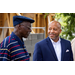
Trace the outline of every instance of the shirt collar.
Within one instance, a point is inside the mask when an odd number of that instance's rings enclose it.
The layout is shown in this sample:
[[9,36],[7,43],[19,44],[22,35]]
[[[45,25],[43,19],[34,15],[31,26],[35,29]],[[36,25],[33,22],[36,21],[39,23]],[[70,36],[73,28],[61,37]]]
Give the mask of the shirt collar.
[[60,43],[61,40],[59,36],[59,40],[56,42],[54,42],[50,37],[50,39],[53,44],[57,43]]
[[13,33],[15,32],[13,32],[11,33],[11,37],[12,37],[16,39],[17,42],[18,40],[18,43],[22,46],[24,46],[24,42],[20,40],[20,38]]

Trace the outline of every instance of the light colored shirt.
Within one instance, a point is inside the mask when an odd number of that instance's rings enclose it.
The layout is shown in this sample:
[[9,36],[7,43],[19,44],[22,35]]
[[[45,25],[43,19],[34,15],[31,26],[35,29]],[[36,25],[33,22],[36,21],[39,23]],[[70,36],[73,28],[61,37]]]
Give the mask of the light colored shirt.
[[53,45],[54,49],[58,59],[58,61],[61,61],[61,41],[60,43],[61,39],[59,38],[60,39],[56,42],[54,42],[51,38],[51,41]]

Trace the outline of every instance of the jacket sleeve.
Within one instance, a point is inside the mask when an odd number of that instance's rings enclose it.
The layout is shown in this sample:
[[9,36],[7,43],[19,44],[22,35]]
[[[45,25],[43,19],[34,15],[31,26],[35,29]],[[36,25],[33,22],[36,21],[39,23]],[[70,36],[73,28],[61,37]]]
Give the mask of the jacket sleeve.
[[33,61],[42,61],[43,60],[42,55],[42,53],[39,43],[36,43],[35,46],[33,56]]

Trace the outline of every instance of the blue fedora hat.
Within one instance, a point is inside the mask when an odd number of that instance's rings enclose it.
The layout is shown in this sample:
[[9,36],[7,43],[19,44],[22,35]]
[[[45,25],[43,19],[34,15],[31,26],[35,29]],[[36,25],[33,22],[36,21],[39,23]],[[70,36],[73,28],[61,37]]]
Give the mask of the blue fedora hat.
[[17,26],[15,25],[22,23],[23,21],[27,21],[31,23],[35,22],[34,21],[33,19],[23,16],[13,16],[13,26]]

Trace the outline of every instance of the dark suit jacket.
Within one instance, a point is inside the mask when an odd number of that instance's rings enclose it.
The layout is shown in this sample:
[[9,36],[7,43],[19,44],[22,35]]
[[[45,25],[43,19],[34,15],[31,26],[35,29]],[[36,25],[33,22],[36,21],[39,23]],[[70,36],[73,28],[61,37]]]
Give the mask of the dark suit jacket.
[[[35,46],[33,56],[33,61],[58,61],[58,59],[55,52],[54,48],[51,41],[49,37],[47,37],[47,38],[35,44]],[[60,38],[61,40],[61,61],[73,61],[73,56],[72,52],[71,45],[70,41]]]

